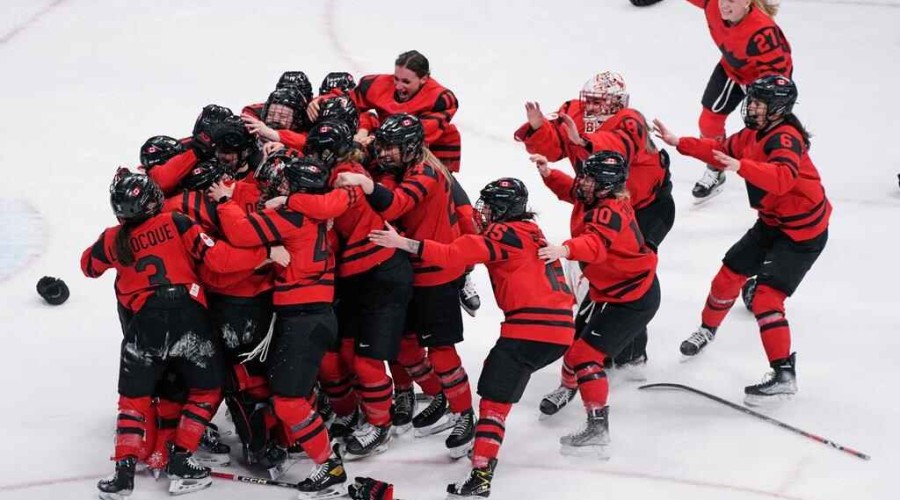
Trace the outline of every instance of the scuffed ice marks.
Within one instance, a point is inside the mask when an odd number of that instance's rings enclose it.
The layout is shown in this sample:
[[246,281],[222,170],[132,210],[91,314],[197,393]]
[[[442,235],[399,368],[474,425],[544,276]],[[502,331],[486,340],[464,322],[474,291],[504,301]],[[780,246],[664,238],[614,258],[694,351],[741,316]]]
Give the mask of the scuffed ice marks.
[[257,325],[256,321],[252,319],[247,319],[240,333],[236,330],[231,323],[227,323],[223,324],[221,333],[223,341],[229,349],[236,349],[243,345],[248,345],[252,343]]
[[172,346],[169,351],[169,355],[173,357],[182,357],[198,367],[206,368],[208,360],[212,358],[214,354],[214,347],[212,341],[203,339],[198,335],[193,332],[187,332],[176,342]]

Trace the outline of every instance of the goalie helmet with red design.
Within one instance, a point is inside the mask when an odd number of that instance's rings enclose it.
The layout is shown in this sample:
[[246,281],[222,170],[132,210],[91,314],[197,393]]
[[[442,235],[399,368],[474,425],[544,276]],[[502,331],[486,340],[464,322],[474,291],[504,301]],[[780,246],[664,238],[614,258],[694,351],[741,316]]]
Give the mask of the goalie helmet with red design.
[[585,83],[580,93],[580,100],[583,106],[585,122],[594,121],[603,122],[628,106],[629,98],[624,77],[618,73],[610,71],[605,71],[594,76]]

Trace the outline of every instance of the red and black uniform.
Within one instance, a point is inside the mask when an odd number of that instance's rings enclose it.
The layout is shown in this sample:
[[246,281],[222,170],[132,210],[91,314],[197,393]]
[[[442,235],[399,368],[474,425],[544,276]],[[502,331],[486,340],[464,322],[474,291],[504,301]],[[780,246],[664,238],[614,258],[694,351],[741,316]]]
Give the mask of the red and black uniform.
[[[278,129],[275,130],[279,137],[278,141],[287,147],[298,151],[302,151],[308,136],[308,132],[302,131],[295,131],[287,129]],[[265,121],[262,113],[265,103],[249,104],[242,109],[241,114]]]
[[[195,152],[192,148],[188,148],[187,150],[173,157],[164,163],[156,166],[147,171],[147,176],[156,183],[167,197],[175,195],[180,185],[181,180],[189,173],[199,160]],[[186,139],[181,142],[190,141]]]
[[704,10],[711,37],[722,55],[712,74],[702,99],[703,109],[699,122],[701,136],[720,140],[725,137],[725,120],[744,98],[744,88],[763,76],[774,75],[792,76],[793,67],[791,47],[782,31],[773,19],[751,2],[748,12],[742,20],[735,24],[725,21],[722,17],[717,1],[701,0],[687,0]]
[[291,255],[291,261],[286,268],[276,267],[273,299],[276,317],[270,348],[266,361],[276,416],[284,423],[290,443],[299,443],[310,457],[318,463],[324,463],[331,453],[328,434],[323,422],[307,400],[311,396],[323,354],[336,337],[337,324],[332,307],[334,296],[334,255],[328,240],[327,223],[283,207],[248,214],[234,200],[219,204],[218,210],[225,236],[234,244],[240,246],[263,246],[284,245]]
[[405,102],[398,102],[395,96],[394,76],[390,74],[369,75],[362,78],[357,86],[348,94],[361,113],[361,117],[369,110],[374,110],[380,119],[396,114],[405,113],[417,116],[422,123],[425,133],[425,143],[438,159],[452,172],[459,172],[461,146],[460,135],[455,125],[450,123],[458,108],[458,102],[454,93],[437,82],[434,78],[430,77],[417,93]]
[[490,459],[496,458],[505,433],[505,420],[513,404],[519,401],[532,374],[563,356],[573,339],[575,325],[572,316],[573,296],[566,284],[561,264],[557,261],[547,265],[537,257],[538,249],[547,243],[539,227],[532,221],[510,221],[489,225],[481,235],[465,235],[448,244],[425,240],[420,242],[419,255],[424,262],[440,265],[459,262],[469,265],[484,263],[488,270],[497,303],[506,316],[500,327],[500,338],[487,356],[478,385],[478,392],[481,398],[473,455],[473,467],[485,467]]
[[745,129],[727,139],[723,144],[707,139],[683,138],[678,143],[678,152],[698,158],[714,166],[722,167],[712,156],[712,150],[718,150],[740,160],[739,175],[745,179],[751,207],[757,210],[759,218],[752,228],[726,253],[722,267],[713,282],[702,317],[703,325],[714,329],[719,326],[730,309],[748,276],[757,275],[757,287],[751,307],[757,319],[764,346],[770,361],[788,358],[790,354],[790,331],[785,317],[784,300],[793,293],[824,248],[828,237],[828,226],[832,208],[827,198],[819,175],[808,154],[808,144],[802,134],[792,125],[783,122],[763,131]]
[[576,326],[579,337],[564,358],[562,383],[573,390],[577,385],[587,410],[592,410],[606,405],[608,394],[608,383],[603,365],[607,358],[616,356],[644,331],[659,307],[660,291],[656,277],[657,255],[646,245],[636,220],[633,208],[627,199],[604,199],[592,207],[587,207],[572,198],[574,180],[561,172],[554,170],[544,180],[559,198],[575,204],[571,221],[572,238],[563,244],[569,249],[569,260],[580,261],[583,274],[589,283],[589,293],[579,310]]
[[[356,391],[368,422],[381,428],[391,423],[390,409],[393,384],[386,372],[384,362],[397,358],[404,329],[407,307],[412,295],[412,267],[405,253],[375,245],[367,238],[370,231],[384,228],[384,218],[362,199],[359,187],[352,190],[338,189],[324,196],[294,194],[288,198],[288,207],[306,213],[316,209],[312,204],[328,196],[348,196],[345,212],[326,214],[334,219],[333,229],[342,243],[338,259],[336,292],[339,300],[336,306],[340,336],[354,348],[344,350],[345,355],[342,361],[329,352],[328,373],[322,373],[324,390],[331,398],[335,413],[340,416],[349,415],[356,407],[356,401],[349,390],[352,374],[342,372],[334,363],[344,362],[357,377]],[[351,162],[337,164],[333,171],[333,180],[342,172],[366,173],[362,166]]]
[[[439,377],[452,411],[456,414],[471,408],[471,395],[468,379],[454,345],[463,340],[463,327],[458,292],[465,268],[462,262],[447,262],[440,265],[427,263],[413,256],[413,296],[408,308],[406,330],[417,334],[419,345],[428,347],[428,359]],[[374,192],[367,196],[369,203],[386,220],[392,222],[410,238],[420,240],[430,239],[442,243],[450,243],[460,235],[457,215],[451,192],[451,177],[430,165],[422,163],[407,169],[398,185],[392,190],[376,182]],[[398,360],[427,393],[434,395],[436,391],[420,349],[412,342],[404,342]]]
[[[175,437],[176,445],[194,452],[219,401],[223,372],[221,356],[216,347],[206,312],[206,297],[196,273],[196,263],[200,261],[220,272],[254,268],[266,259],[263,249],[237,249],[211,238],[192,220],[180,213],[162,213],[136,224],[107,228],[95,243],[83,252],[81,260],[82,271],[87,277],[96,278],[112,267],[117,271],[115,286],[124,332],[122,344],[119,379],[119,411],[115,460],[131,455],[143,461],[149,451],[146,431],[151,413],[151,395],[166,369],[171,369],[182,376],[189,390]],[[134,265],[123,265],[116,256],[115,241],[119,231],[129,231],[128,242],[134,255]]]
[[[210,319],[225,356],[228,369],[225,387],[225,398],[240,438],[251,453],[261,453],[269,440],[267,429],[274,425],[274,415],[266,403],[271,395],[264,365],[257,359],[246,361],[238,355],[253,350],[267,335],[273,317],[272,292],[274,276],[272,264],[266,264],[256,269],[221,273],[202,265],[198,270],[199,277],[208,291]],[[205,192],[187,190],[166,200],[163,211],[180,211],[198,222],[207,230],[217,235],[222,233],[216,202],[211,201]],[[236,182],[233,197],[249,213],[254,211],[260,196],[254,180]]]

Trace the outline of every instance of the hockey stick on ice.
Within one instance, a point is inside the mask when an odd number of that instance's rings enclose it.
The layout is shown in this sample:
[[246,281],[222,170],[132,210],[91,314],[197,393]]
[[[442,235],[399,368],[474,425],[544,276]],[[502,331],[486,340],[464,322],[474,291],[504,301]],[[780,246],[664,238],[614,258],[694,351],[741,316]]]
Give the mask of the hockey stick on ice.
[[671,383],[655,383],[641,386],[638,389],[678,389],[688,391],[725,405],[746,414],[776,425],[781,428],[795,433],[829,446],[842,452],[847,453],[863,460],[871,460],[870,455],[858,451],[841,445],[823,437],[805,431],[758,412],[711,394],[686,385]]
[[296,483],[287,482],[263,478],[226,473],[222,472],[212,471],[210,474],[212,477],[245,483],[263,485],[283,487],[284,488],[296,489],[297,485]]

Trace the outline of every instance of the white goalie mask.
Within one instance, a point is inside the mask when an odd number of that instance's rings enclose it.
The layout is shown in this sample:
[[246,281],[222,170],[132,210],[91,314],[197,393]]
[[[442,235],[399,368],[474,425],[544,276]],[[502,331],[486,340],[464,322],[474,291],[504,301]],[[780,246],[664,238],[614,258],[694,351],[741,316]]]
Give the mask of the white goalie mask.
[[583,106],[584,112],[585,132],[590,133],[596,131],[602,123],[620,111],[628,106],[629,99],[624,78],[621,74],[609,71],[605,71],[594,76],[585,83],[580,93],[580,100]]

